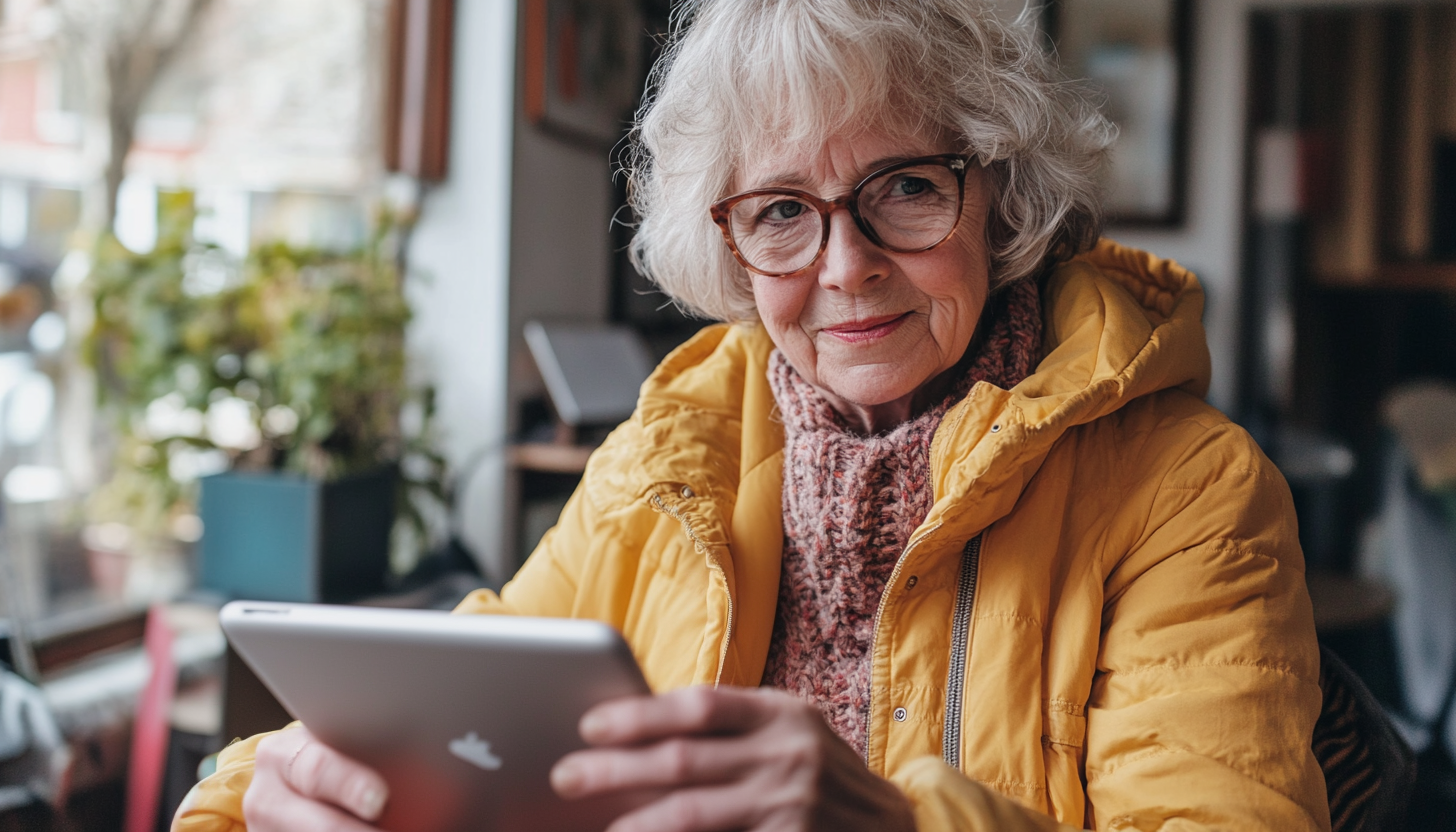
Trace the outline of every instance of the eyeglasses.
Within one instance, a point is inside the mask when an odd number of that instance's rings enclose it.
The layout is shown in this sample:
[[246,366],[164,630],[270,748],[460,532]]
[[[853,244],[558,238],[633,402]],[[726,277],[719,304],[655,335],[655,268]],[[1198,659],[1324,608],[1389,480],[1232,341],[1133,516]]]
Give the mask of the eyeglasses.
[[868,175],[845,196],[828,201],[795,189],[773,188],[749,191],[723,199],[711,206],[711,215],[738,261],[749,270],[765,276],[788,276],[809,268],[823,255],[829,239],[831,213],[841,207],[847,208],[857,227],[872,243],[895,253],[915,253],[933,249],[949,238],[958,226],[964,199],[964,184],[969,156],[945,154],[917,158],[892,164]]

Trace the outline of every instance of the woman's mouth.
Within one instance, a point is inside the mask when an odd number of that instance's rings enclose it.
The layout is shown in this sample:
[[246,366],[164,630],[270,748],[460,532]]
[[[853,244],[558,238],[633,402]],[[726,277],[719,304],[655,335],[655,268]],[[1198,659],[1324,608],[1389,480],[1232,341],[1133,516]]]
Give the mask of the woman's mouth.
[[897,329],[911,313],[907,312],[897,315],[890,315],[875,317],[824,328],[821,331],[848,343],[862,343],[883,338]]

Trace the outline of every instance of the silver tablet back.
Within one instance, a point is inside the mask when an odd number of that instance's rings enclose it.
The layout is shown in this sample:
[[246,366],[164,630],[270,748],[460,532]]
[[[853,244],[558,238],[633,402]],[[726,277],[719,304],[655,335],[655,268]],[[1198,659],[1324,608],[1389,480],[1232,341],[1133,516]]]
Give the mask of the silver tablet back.
[[548,771],[565,753],[584,747],[577,733],[578,720],[589,707],[609,699],[649,691],[621,635],[602,623],[578,620],[454,615],[437,612],[238,601],[224,606],[220,622],[230,642],[281,702],[322,741],[378,770],[390,785],[390,799],[379,825],[390,832],[420,832],[602,830],[634,801],[562,801],[549,788]]

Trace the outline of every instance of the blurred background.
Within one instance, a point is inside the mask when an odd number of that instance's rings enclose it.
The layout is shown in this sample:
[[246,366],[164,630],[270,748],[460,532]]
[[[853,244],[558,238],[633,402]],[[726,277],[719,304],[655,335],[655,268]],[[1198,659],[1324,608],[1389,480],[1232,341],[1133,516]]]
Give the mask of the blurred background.
[[[447,608],[473,588],[505,582],[563,506],[593,445],[622,417],[651,365],[696,330],[629,266],[624,182],[611,171],[673,4],[654,0],[0,0],[0,663],[0,829],[159,830],[226,740],[279,726],[287,716],[227,647],[215,623],[218,604],[237,597]],[[1214,377],[1210,400],[1250,430],[1291,482],[1321,641],[1353,667],[1419,761],[1411,827],[1456,830],[1456,81],[1456,3],[1280,0],[1058,0],[1033,15],[1069,75],[1091,81],[1121,132],[1106,179],[1113,238],[1186,264],[1204,280]]]

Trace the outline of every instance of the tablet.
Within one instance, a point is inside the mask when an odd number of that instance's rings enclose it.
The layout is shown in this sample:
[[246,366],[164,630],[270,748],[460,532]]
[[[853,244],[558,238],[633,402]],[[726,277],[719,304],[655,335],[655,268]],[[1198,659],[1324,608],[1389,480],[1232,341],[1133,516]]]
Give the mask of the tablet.
[[229,641],[289,712],[323,742],[379,771],[390,786],[390,798],[378,825],[389,832],[464,832],[468,830],[600,830],[643,797],[563,801],[550,789],[549,770],[564,754],[584,747],[577,730],[579,719],[590,706],[611,699],[650,691],[622,636],[605,624],[581,620],[450,614],[442,612],[237,601],[223,607],[220,623]]

